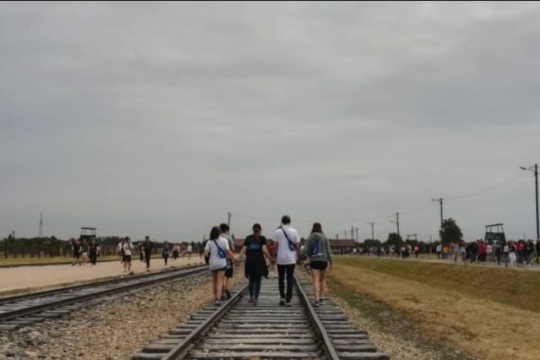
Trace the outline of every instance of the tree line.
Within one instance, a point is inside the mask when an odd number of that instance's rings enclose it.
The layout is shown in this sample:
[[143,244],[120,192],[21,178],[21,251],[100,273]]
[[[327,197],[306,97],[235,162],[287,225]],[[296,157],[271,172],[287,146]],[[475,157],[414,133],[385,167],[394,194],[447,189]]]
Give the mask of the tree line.
[[419,246],[420,252],[425,253],[429,252],[429,248],[440,244],[444,246],[453,243],[461,243],[463,240],[463,235],[461,230],[454,219],[449,218],[443,220],[441,236],[441,241],[437,240],[429,243],[422,241],[407,239],[409,240],[403,240],[399,234],[395,233],[390,233],[386,241],[382,242],[381,240],[373,239],[366,239],[363,244],[363,247],[379,247],[394,246],[399,249],[403,245]]

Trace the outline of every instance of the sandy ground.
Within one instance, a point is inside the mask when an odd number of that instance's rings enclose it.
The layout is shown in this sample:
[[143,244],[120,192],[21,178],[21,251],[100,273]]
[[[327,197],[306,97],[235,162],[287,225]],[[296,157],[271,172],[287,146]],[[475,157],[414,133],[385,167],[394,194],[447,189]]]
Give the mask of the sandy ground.
[[[0,268],[0,296],[3,293],[18,290],[34,290],[59,286],[70,283],[87,281],[100,278],[112,277],[125,274],[119,260],[118,262],[98,262],[96,266],[89,264],[80,266],[62,265],[26,266],[11,268]],[[197,253],[189,259],[186,257],[175,260],[169,259],[168,266],[165,266],[162,258],[151,258],[150,269],[152,271],[164,270],[168,268],[199,264],[204,262]],[[146,272],[146,264],[142,262],[137,258],[132,261],[132,272],[137,274]]]

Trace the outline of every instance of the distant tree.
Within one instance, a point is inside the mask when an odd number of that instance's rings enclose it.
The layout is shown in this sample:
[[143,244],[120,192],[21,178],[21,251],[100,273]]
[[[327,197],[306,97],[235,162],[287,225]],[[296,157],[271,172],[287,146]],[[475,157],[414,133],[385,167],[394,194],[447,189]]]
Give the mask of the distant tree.
[[362,245],[364,246],[362,247],[378,247],[382,245],[382,243],[380,240],[374,239],[365,239]]
[[442,244],[446,245],[450,243],[460,243],[463,239],[463,235],[461,230],[454,219],[449,218],[443,220],[443,228],[441,236]]
[[390,233],[386,242],[385,241],[385,245],[395,246],[400,248],[403,242],[403,241],[400,235],[396,233]]

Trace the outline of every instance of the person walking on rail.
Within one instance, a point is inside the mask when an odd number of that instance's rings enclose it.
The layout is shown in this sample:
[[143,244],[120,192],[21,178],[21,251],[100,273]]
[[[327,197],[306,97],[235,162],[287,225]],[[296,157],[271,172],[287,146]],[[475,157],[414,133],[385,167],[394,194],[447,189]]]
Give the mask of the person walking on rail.
[[153,244],[149,237],[150,236],[145,236],[145,239],[143,243],[143,247],[144,255],[146,262],[146,268],[148,272],[150,268],[150,263],[151,253],[153,248]]
[[215,305],[220,306],[220,299],[221,299],[224,286],[225,271],[227,267],[227,254],[230,258],[235,259],[235,255],[229,248],[229,243],[227,239],[220,236],[220,227],[215,226],[211,229],[210,238],[205,245],[204,256],[209,258],[208,264],[211,272]]
[[326,271],[328,267],[332,270],[333,268],[331,250],[329,240],[323,232],[322,227],[320,223],[314,223],[312,229],[311,233],[306,242],[304,249],[304,254],[308,257],[312,275],[314,295],[314,306],[319,308],[320,301],[325,298],[326,288]]
[[[278,283],[280,295],[279,306],[291,306],[290,302],[292,298],[294,273],[295,265],[297,261],[299,250],[299,236],[296,230],[290,226],[291,220],[288,215],[284,215],[281,220],[282,225],[274,231],[274,239],[276,250],[276,258],[278,270]],[[285,294],[285,275],[287,279],[287,289]]]
[[[224,287],[224,291],[223,291],[221,300],[230,299],[231,295],[229,289],[231,285],[232,278],[234,274],[234,268],[233,264],[234,256],[232,257],[229,256],[227,259],[227,267],[225,271]],[[234,241],[230,235],[229,237],[229,226],[223,222],[220,226],[221,233],[220,236],[224,238],[228,241],[229,248],[231,253],[235,254],[235,248]]]
[[257,223],[252,226],[253,234],[246,237],[243,248],[238,256],[238,259],[242,259],[245,254],[246,260],[244,272],[247,279],[249,279],[249,287],[250,297],[248,302],[256,305],[258,302],[258,298],[260,293],[262,276],[268,278],[268,268],[265,260],[265,256],[272,264],[274,261],[267,248],[267,241],[265,237],[261,235],[261,225]]

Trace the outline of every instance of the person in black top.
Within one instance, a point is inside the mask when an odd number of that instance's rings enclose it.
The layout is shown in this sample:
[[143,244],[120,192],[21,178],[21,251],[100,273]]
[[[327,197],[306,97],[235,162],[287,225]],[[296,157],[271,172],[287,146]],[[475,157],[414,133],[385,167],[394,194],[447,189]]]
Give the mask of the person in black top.
[[72,266],[73,266],[78,262],[79,265],[81,265],[81,261],[80,257],[81,253],[81,245],[79,241],[74,238],[71,239],[72,251],[72,255],[73,259]]
[[146,236],[144,242],[143,241],[143,246],[144,254],[146,262],[146,269],[149,270],[150,266],[150,261],[153,244],[151,240],[150,242],[149,236]]
[[261,281],[263,276],[268,278],[268,269],[264,257],[265,255],[273,264],[275,261],[268,252],[266,244],[266,238],[261,235],[261,226],[258,224],[253,224],[253,234],[247,237],[244,242],[244,245],[239,256],[239,260],[246,254],[245,271],[245,276],[249,279],[250,303],[257,304],[261,286]]
[[164,242],[164,245],[162,249],[162,256],[164,260],[165,266],[167,266],[170,250],[169,244],[166,242]]
[[96,265],[97,259],[97,252],[98,246],[96,238],[93,238],[89,246],[89,253],[90,261],[92,265]]

